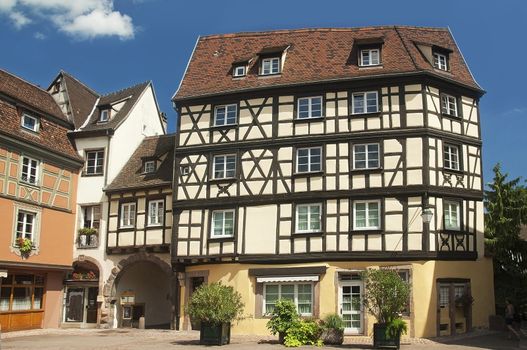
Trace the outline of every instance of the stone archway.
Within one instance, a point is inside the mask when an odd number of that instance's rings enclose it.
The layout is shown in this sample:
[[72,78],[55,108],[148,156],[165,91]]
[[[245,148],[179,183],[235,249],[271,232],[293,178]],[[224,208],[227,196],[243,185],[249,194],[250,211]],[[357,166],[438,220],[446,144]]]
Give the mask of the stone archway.
[[[172,314],[174,309],[173,304],[173,297],[172,270],[170,265],[155,255],[154,255],[141,252],[120,260],[112,270],[103,288],[103,295],[107,307],[106,312],[103,316],[102,321],[112,327],[118,327],[114,323],[118,318],[118,314],[115,314],[119,302],[117,292],[119,281],[127,274],[127,270],[135,273],[139,265],[154,265],[154,268],[159,270],[167,279],[170,304],[172,312]],[[144,275],[146,279],[151,276]],[[171,320],[173,320],[173,315],[171,315]]]

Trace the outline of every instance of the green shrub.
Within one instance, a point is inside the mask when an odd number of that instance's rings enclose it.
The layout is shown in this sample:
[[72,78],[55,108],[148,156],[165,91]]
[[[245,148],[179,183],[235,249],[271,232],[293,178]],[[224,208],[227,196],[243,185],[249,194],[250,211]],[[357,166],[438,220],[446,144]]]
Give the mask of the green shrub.
[[234,320],[241,319],[243,313],[244,305],[241,299],[241,295],[230,286],[226,286],[219,283],[203,284],[193,293],[187,308],[187,312],[191,318],[202,322],[214,324],[228,323]]
[[78,230],[79,235],[95,235],[97,234],[97,230],[93,228],[82,228]]
[[20,237],[16,239],[16,244],[19,249],[20,253],[23,255],[28,255],[31,251],[33,247],[33,244],[31,240],[27,238]]
[[406,334],[407,332],[407,325],[405,321],[400,318],[393,318],[387,325],[386,331],[386,335],[388,339],[395,338],[399,335],[402,334]]
[[287,329],[285,339],[284,345],[287,347],[297,347],[305,345],[312,345],[321,346],[324,344],[320,338],[322,331],[322,329],[318,323],[314,320],[298,320],[295,322],[293,322],[291,326]]
[[335,313],[336,314],[329,314],[323,319],[322,324],[323,329],[332,329],[342,331],[344,331],[345,327],[344,322],[341,316],[340,315]]
[[289,328],[293,325],[293,323],[299,322],[299,316],[295,305],[292,301],[283,299],[285,300],[278,300],[276,303],[272,313],[271,314],[271,319],[267,323],[267,327],[273,335],[280,334],[285,334]]

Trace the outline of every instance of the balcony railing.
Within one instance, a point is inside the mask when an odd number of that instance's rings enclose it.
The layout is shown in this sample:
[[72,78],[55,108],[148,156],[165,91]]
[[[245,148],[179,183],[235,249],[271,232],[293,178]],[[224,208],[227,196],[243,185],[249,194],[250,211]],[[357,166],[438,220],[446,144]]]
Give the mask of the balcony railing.
[[77,248],[82,249],[89,249],[98,248],[99,244],[98,234],[84,234],[80,233],[77,238]]

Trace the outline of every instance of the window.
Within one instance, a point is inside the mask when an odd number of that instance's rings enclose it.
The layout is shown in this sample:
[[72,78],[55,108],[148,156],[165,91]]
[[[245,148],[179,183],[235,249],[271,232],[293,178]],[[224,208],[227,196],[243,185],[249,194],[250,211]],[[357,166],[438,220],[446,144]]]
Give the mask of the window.
[[43,309],[44,285],[44,277],[39,275],[22,274],[10,275],[2,279],[0,294],[0,312],[9,311],[16,311],[39,310]]
[[297,149],[297,159],[296,172],[298,173],[317,172],[322,170],[321,164],[322,164],[322,147],[313,147],[311,148],[301,148]]
[[110,112],[109,109],[103,109],[105,110],[101,110],[99,121],[100,122],[107,122],[109,119]]
[[443,54],[437,53],[433,53],[433,55],[434,67],[439,69],[442,70],[447,71],[448,69],[447,60],[447,56]]
[[439,304],[440,302],[440,308],[444,308],[448,306],[449,304],[450,296],[449,298],[450,291],[450,287],[446,286],[440,286],[440,298]]
[[23,159],[22,160],[21,181],[31,184],[36,185],[38,182],[38,175],[39,161],[36,160],[25,156],[21,158]]
[[188,165],[184,165],[180,166],[180,173],[182,176],[186,176],[190,174],[190,166]]
[[34,132],[38,132],[39,126],[39,121],[38,119],[34,117],[24,113],[21,120],[21,125],[26,129],[30,130]]
[[[401,279],[405,282],[411,287],[410,271],[408,270],[397,270],[397,272]],[[406,304],[402,310],[401,311],[404,315],[408,315],[410,314],[411,302],[411,294],[410,292],[406,303]]]
[[445,114],[452,116],[458,116],[457,101],[455,97],[450,95],[443,94],[442,96],[441,94],[441,99],[442,113]]
[[319,203],[315,204],[302,204],[296,206],[296,226],[295,230],[297,233],[301,233],[320,232],[322,229],[321,225],[322,215],[322,204]]
[[358,201],[354,202],[354,230],[369,230],[380,229],[380,201],[376,200],[377,201]]
[[221,179],[234,178],[236,171],[236,155],[222,155],[218,156],[214,156],[213,161],[213,179]]
[[156,162],[152,160],[148,161],[145,161],[144,166],[144,173],[154,173],[156,170]]
[[99,205],[95,205],[93,206],[83,206],[81,207],[82,217],[82,227],[84,228],[88,228],[99,229],[100,217],[100,207]]
[[230,237],[234,236],[234,224],[235,214],[234,210],[218,210],[212,212],[211,237],[214,238]]
[[460,220],[460,203],[458,202],[444,201],[444,226],[445,230],[453,230],[458,231],[461,229]]
[[379,111],[378,100],[378,91],[371,91],[369,92],[354,93],[352,96],[352,114],[356,114],[375,113]]
[[451,170],[460,170],[459,155],[459,147],[457,146],[449,145],[445,144],[444,147],[444,168]]
[[271,58],[266,58],[262,60],[261,69],[261,75],[267,75],[276,74],[280,73],[280,58],[278,57],[275,57]]
[[148,225],[153,226],[158,225],[162,225],[164,221],[164,200],[152,200],[154,201],[149,201],[148,208]]
[[121,203],[120,223],[120,227],[133,227],[135,224],[135,220],[136,204],[134,203],[123,203],[122,205]]
[[310,283],[296,283],[266,284],[264,286],[264,312],[267,316],[272,313],[277,301],[281,299],[286,299],[295,303],[298,313],[302,316],[312,316],[313,312],[313,285]]
[[214,126],[219,126],[232,125],[236,124],[237,120],[237,104],[230,104],[228,105],[215,106],[214,119]]
[[35,227],[36,223],[36,213],[29,212],[27,211],[19,210],[17,215],[16,236],[17,239],[20,238],[28,239],[32,241],[34,240]]
[[246,67],[245,65],[241,65],[239,66],[235,66],[233,70],[233,76],[236,77],[242,77],[246,75]]
[[379,49],[366,49],[360,51],[360,65],[363,66],[370,66],[379,65],[380,63],[380,53]]
[[354,150],[354,169],[374,169],[380,167],[379,156],[379,144],[376,143],[372,144],[362,144],[354,145],[353,152]]
[[92,151],[86,151],[86,161],[85,174],[92,175],[103,175],[104,159],[104,150],[94,150]]
[[319,97],[307,97],[298,99],[297,112],[297,119],[301,119],[318,118],[322,117],[322,97],[318,96]]

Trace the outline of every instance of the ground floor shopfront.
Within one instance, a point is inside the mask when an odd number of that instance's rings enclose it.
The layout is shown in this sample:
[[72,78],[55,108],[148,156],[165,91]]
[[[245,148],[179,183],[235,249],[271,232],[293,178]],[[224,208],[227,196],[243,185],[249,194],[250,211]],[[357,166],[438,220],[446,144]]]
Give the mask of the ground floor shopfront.
[[[365,287],[359,273],[367,268],[388,268],[395,269],[403,279],[407,280],[411,286],[411,296],[402,316],[408,322],[409,337],[429,337],[462,333],[474,327],[487,327],[489,315],[494,314],[494,300],[492,263],[490,259],[483,258],[474,261],[349,262],[338,262],[272,265],[231,263],[188,266],[177,275],[180,287],[179,321],[180,329],[187,330],[192,328],[193,322],[184,311],[192,292],[201,284],[220,281],[225,284],[233,286],[242,296],[245,306],[244,315],[249,316],[233,325],[233,334],[269,334],[266,325],[269,313],[278,299],[290,299],[294,301],[300,314],[307,317],[322,318],[329,313],[338,313],[343,317],[346,327],[345,332],[350,335],[371,335],[375,319],[365,311],[362,302]],[[473,305],[460,305],[459,299],[473,297]]]

